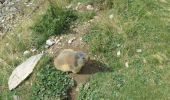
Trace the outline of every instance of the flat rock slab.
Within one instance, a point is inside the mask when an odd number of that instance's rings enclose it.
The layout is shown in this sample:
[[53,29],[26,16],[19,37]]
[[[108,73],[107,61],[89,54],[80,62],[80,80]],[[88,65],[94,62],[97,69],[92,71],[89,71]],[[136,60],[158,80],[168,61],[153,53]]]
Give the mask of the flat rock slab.
[[20,65],[15,68],[10,77],[8,82],[9,90],[15,89],[23,80],[24,82],[24,78],[25,79],[32,73],[34,68],[40,59],[43,55],[44,54],[37,54],[39,55],[35,55],[31,57],[24,62]]

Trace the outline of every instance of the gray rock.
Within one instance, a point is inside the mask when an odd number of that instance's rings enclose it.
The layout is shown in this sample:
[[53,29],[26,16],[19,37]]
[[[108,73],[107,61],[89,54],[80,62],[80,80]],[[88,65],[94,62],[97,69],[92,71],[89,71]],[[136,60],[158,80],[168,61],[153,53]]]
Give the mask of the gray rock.
[[55,42],[53,39],[49,39],[46,41],[46,45],[51,46],[56,43]]
[[121,53],[120,51],[121,50],[117,51],[117,56],[120,57]]
[[8,82],[9,90],[15,89],[18,85],[22,82],[32,73],[34,68],[40,59],[43,55],[44,54],[40,54],[33,56],[28,59],[20,65],[16,67],[9,78]]
[[141,53],[142,51],[142,49],[137,49],[136,51],[137,53]]
[[68,44],[70,44],[77,38],[74,37],[72,38],[68,41]]
[[108,18],[113,19],[114,15],[112,14],[108,16],[110,17]]
[[14,95],[13,96],[13,100],[20,100],[19,97],[20,96]]
[[30,54],[31,52],[27,50],[25,51],[24,51],[23,55],[25,56]]
[[92,5],[87,5],[86,8],[88,10],[94,10],[94,9]]

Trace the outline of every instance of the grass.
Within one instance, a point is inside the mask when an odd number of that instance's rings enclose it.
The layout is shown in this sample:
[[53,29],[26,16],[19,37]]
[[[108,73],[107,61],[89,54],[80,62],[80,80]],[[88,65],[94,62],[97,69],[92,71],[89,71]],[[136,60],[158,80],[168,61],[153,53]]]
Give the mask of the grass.
[[68,94],[68,90],[69,90],[74,86],[74,82],[66,73],[56,70],[56,69],[52,63],[52,58],[51,58],[47,56],[43,58],[37,67],[38,72],[37,73],[35,79],[33,83],[32,90],[32,100],[42,100],[46,99],[50,100],[59,99],[65,99],[69,98]]
[[[0,43],[0,81],[0,99],[7,100],[12,100],[14,95],[18,95],[20,99],[29,100],[30,100],[30,96],[32,95],[31,85],[33,80],[33,78],[28,78],[26,83],[25,81],[22,85],[13,91],[9,91],[8,88],[8,84],[7,86],[8,79],[13,69],[23,61],[29,57],[30,55],[29,56],[25,56],[23,55],[24,51],[29,50],[34,47],[35,48],[39,48],[37,47],[41,45],[36,45],[32,43],[38,43],[37,40],[32,40],[32,37],[34,37],[32,32],[33,31],[28,28],[30,27],[38,24],[34,24],[38,17],[39,19],[40,17],[40,16],[44,15],[46,10],[49,6],[49,4],[46,0],[46,2],[41,1],[43,2],[39,8],[39,10],[35,11],[37,12],[32,14],[32,19],[28,18],[26,17],[28,16],[23,17],[23,20],[14,31],[7,34]],[[65,18],[64,22],[69,22],[71,20],[67,18],[69,14],[70,16],[68,17],[71,17],[70,13],[72,12],[67,11],[61,11],[63,15],[63,18]],[[58,74],[61,74],[62,78],[64,76],[63,73],[59,73],[58,71]],[[61,8],[57,8],[59,11],[60,9],[63,10]],[[67,26],[68,25],[63,25],[63,27]],[[35,53],[31,53],[32,56]],[[63,3],[61,2],[58,5]],[[59,24],[62,26],[62,23]],[[39,38],[42,36],[39,34],[40,37]],[[50,36],[51,34],[47,35]],[[48,16],[47,13],[46,16]],[[62,17],[62,15],[59,16]],[[67,16],[66,13],[66,12],[67,12]],[[27,9],[26,11],[28,11]],[[66,23],[68,24],[70,23]],[[31,32],[32,34],[30,34]],[[61,32],[61,29],[60,30]],[[34,78],[34,75],[33,76]]]
[[[81,89],[81,91],[78,97],[79,100],[99,99],[104,100],[116,99],[131,100],[145,100],[143,99],[152,100],[162,100],[170,98],[169,92],[170,92],[168,76],[170,75],[168,66],[170,65],[169,61],[170,57],[169,53],[170,49],[168,46],[168,42],[170,38],[169,29],[169,23],[163,19],[168,17],[170,12],[165,9],[170,2],[166,3],[162,3],[158,1],[152,0],[149,1],[145,0],[141,1],[135,0],[128,1],[122,0],[114,0],[112,8],[110,11],[106,11],[102,16],[103,17],[100,22],[96,24],[86,36],[84,36],[84,40],[89,44],[90,48],[92,54],[96,55],[107,64],[107,66],[112,68],[114,72],[106,73],[99,73],[93,76],[89,83],[85,84]],[[114,18],[109,20],[108,14],[113,14]],[[119,50],[121,54],[118,58],[117,53]],[[137,52],[137,49],[141,49],[143,52]],[[128,61],[129,67],[124,66]]]
[[76,15],[78,15],[78,19],[80,20],[77,20],[81,22],[88,21],[91,19],[93,19],[93,17],[97,14],[93,11],[83,11],[85,12],[80,12]]
[[[170,75],[169,70],[170,49],[169,45],[170,33],[169,6],[170,2],[167,0],[166,2],[151,0],[111,0],[71,0],[75,3],[80,2],[87,4],[90,4],[104,8],[99,15],[101,19],[95,22],[96,24],[91,28],[90,32],[83,37],[83,40],[89,44],[89,50],[92,55],[97,55],[98,59],[105,63],[111,70],[113,72],[99,72],[93,75],[89,81],[81,87],[77,100],[112,100],[116,99],[131,100],[166,100],[170,99],[169,77]],[[29,49],[33,46],[40,49],[48,37],[52,35],[57,35],[65,33],[64,31],[68,30],[71,23],[75,18],[74,12],[60,8],[52,6],[49,9],[47,5],[43,8],[42,16],[37,19],[31,20],[26,20],[16,32],[7,35],[0,43],[0,91],[0,99],[5,100],[12,100],[14,95],[16,95],[25,100],[54,99],[61,99],[68,98],[68,90],[74,85],[74,81],[69,78],[67,74],[56,70],[53,65],[50,57],[47,56],[43,57],[31,76],[16,89],[13,91],[9,91],[7,83],[9,76],[14,68],[27,58],[23,54],[24,51]],[[86,21],[91,19],[95,14],[95,12],[84,12],[78,14],[79,21]],[[28,29],[31,25],[34,32],[30,34],[32,30]],[[113,19],[109,19],[109,15],[113,15]],[[120,51],[120,56],[116,56],[118,51]],[[58,3],[62,6],[62,0]],[[46,8],[48,9],[47,12],[44,12]],[[138,53],[138,49],[142,51]],[[125,64],[129,64],[128,68]],[[37,20],[35,23],[33,21]]]
[[53,35],[60,35],[62,34],[69,29],[71,22],[75,20],[76,19],[76,15],[73,12],[73,11],[60,8],[53,4],[50,4],[49,7],[44,15],[41,16],[39,20],[35,23],[36,24],[32,26],[32,30],[35,32],[32,34],[33,40],[33,44],[37,46],[36,47],[40,48],[45,42],[48,38],[49,37]]

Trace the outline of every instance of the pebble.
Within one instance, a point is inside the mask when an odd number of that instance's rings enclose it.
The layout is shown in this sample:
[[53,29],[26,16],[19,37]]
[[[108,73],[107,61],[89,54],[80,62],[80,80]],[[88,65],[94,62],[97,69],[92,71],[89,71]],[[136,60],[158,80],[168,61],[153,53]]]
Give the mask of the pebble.
[[68,41],[68,44],[70,44],[77,38],[74,37],[72,38]]
[[34,52],[38,51],[37,50],[36,48],[33,48],[29,51]]
[[30,53],[31,52],[27,50],[25,51],[24,51],[23,55],[26,56],[24,55],[29,55]]
[[49,39],[46,41],[46,45],[51,46],[56,43],[55,42],[55,41],[51,39]]
[[69,5],[65,7],[68,9],[69,9],[73,6],[72,5],[72,4]]
[[142,49],[137,49],[136,51],[137,53],[141,53],[142,51]]
[[108,18],[113,19],[114,15],[112,14],[108,16],[110,17]]
[[129,67],[129,63],[127,62],[125,62],[125,67],[129,68],[127,67]]
[[46,50],[48,47],[49,49],[49,45],[45,45]]
[[87,5],[86,8],[88,10],[94,10],[94,9],[92,5]]
[[119,58],[121,54],[120,49],[117,53],[117,55]]
[[13,100],[20,100],[19,97],[20,96],[14,95],[13,96]]
[[118,44],[117,43],[117,47],[120,47],[122,45]]
[[81,3],[79,1],[77,5],[75,8],[75,10],[79,10],[79,8],[81,5]]

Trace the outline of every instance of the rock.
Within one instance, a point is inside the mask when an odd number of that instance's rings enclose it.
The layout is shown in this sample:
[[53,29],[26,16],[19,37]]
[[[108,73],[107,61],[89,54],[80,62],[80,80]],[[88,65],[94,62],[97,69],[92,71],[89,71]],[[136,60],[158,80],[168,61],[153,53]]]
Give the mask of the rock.
[[118,44],[117,43],[117,47],[120,47],[122,45]]
[[79,9],[82,4],[79,2],[78,1],[77,7],[76,5],[75,10],[79,10]]
[[29,51],[34,52],[38,51],[37,50],[36,48],[33,48]]
[[81,36],[79,40],[82,41],[83,39]]
[[6,46],[9,46],[9,43],[6,43]]
[[24,51],[23,55],[25,56],[30,54],[31,52],[27,50],[25,51]]
[[121,54],[120,49],[117,53],[118,58]]
[[68,44],[70,44],[77,38],[74,37],[72,38],[68,41]]
[[45,45],[45,47],[46,49],[50,47],[49,45]]
[[137,49],[136,51],[137,53],[141,53],[142,51],[142,49]]
[[94,9],[92,5],[87,5],[86,8],[88,10],[94,10]]
[[112,14],[108,16],[110,17],[108,18],[113,19],[114,15]]
[[129,67],[129,63],[127,62],[125,62],[125,67],[129,68],[127,67]]
[[46,45],[51,46],[56,43],[55,42],[55,41],[51,39],[49,39],[46,41]]
[[68,9],[72,8],[72,4],[71,4],[67,6],[66,5],[66,9]]
[[14,89],[23,81],[32,73],[34,68],[40,59],[43,55],[44,54],[37,54],[39,55],[35,55],[31,57],[24,62],[20,65],[16,67],[9,78],[8,82],[9,90],[13,90]]
[[13,100],[20,100],[19,97],[20,96],[14,95],[13,96]]

